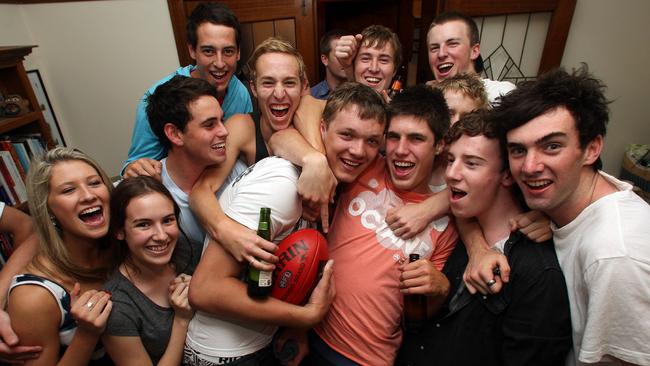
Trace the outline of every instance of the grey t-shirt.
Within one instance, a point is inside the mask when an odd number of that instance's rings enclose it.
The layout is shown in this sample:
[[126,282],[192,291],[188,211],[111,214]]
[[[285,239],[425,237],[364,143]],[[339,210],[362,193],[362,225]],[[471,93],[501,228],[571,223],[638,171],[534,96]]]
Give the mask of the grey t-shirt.
[[174,314],[172,307],[162,307],[154,303],[138,289],[123,275],[118,271],[116,271],[104,286],[105,289],[112,292],[113,307],[106,327],[105,334],[113,336],[129,336],[140,337],[143,345],[155,366],[166,350],[170,338]]

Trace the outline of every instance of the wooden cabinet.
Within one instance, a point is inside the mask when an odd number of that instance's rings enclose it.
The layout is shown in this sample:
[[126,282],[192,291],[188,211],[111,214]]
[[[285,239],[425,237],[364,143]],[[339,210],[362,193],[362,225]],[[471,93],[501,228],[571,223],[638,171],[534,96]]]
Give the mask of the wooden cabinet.
[[32,48],[37,46],[4,46],[0,48],[0,92],[6,97],[12,94],[17,94],[29,101],[29,112],[18,116],[10,117],[4,117],[0,116],[0,135],[14,134],[39,133],[49,149],[55,146],[51,136],[49,126],[46,122],[28,78],[23,63],[24,58],[32,52]]

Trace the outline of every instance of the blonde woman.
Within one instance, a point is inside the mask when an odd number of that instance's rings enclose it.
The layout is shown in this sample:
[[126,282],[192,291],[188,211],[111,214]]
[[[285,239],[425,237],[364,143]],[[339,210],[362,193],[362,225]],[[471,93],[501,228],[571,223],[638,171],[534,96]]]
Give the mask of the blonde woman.
[[109,293],[100,290],[115,262],[113,250],[106,239],[110,220],[109,207],[110,181],[98,164],[82,152],[68,148],[54,148],[32,162],[27,181],[29,207],[40,242],[40,252],[25,269],[24,273],[15,277],[12,283],[8,300],[8,312],[21,344],[42,346],[42,351],[37,359],[26,360],[25,365],[96,365],[108,361],[101,348],[97,347],[99,338],[105,327],[112,305]]

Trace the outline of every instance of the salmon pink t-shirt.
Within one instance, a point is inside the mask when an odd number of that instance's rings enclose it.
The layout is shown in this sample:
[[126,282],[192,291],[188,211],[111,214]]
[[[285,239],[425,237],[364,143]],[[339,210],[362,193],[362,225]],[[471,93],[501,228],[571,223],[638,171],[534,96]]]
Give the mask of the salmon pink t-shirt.
[[330,256],[334,261],[334,279],[337,293],[329,312],[321,324],[314,330],[333,349],[348,358],[362,365],[393,365],[396,354],[402,339],[401,320],[404,296],[399,292],[400,264],[408,260],[409,254],[418,253],[421,258],[429,258],[440,271],[456,244],[457,233],[450,217],[446,216],[433,222],[421,233],[409,240],[403,240],[394,235],[385,222],[387,209],[423,201],[431,195],[399,191],[390,184],[390,176],[385,167],[385,158],[378,158],[359,178],[356,182],[348,185],[341,193],[328,238]]

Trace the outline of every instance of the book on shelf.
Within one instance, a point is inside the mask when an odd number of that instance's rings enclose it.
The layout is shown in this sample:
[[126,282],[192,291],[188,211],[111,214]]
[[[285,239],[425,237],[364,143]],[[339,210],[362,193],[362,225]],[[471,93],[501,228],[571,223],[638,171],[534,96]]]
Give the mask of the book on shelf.
[[23,181],[26,179],[26,171],[24,170],[17,153],[10,140],[6,139],[0,139],[0,151],[5,151],[9,152],[11,157],[18,172]]
[[[11,155],[8,151],[0,150],[0,156],[2,160],[0,165],[3,165],[5,169],[3,169],[3,174],[6,181],[11,181],[13,185],[13,193],[15,193],[17,203],[22,203],[27,200],[27,196],[26,189],[23,178],[22,178],[16,165]],[[8,175],[5,175],[5,172],[8,172]],[[12,187],[8,187],[11,189]]]

